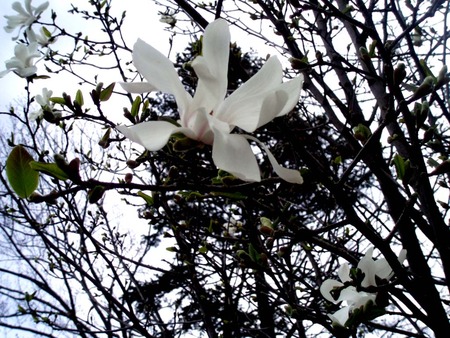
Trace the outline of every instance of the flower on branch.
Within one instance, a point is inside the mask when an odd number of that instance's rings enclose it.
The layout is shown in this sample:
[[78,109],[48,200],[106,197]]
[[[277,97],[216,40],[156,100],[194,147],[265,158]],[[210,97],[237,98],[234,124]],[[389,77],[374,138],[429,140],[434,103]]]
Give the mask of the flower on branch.
[[[377,286],[377,280],[389,280],[393,275],[392,269],[385,258],[383,258],[376,260],[372,259],[374,247],[370,247],[366,252],[364,256],[358,264],[357,268],[364,274],[364,278],[361,283],[361,286],[365,288],[372,286]],[[406,258],[406,251],[404,248],[400,253],[398,259],[401,264]]]
[[35,97],[35,101],[40,105],[40,109],[36,111],[32,112],[30,112],[28,116],[31,121],[34,121],[43,117],[45,113],[46,112],[47,112],[52,115],[53,115],[53,109],[54,103],[50,101],[50,97],[51,98],[53,93],[52,91],[47,89],[48,88],[43,88],[42,91],[42,95],[36,95]]
[[[330,279],[325,280],[320,287],[320,292],[325,299],[335,304],[343,302],[344,306],[333,314],[328,314],[334,325],[348,327],[354,313],[365,313],[369,307],[376,304],[377,292],[368,292],[367,288],[380,286],[379,281],[388,281],[393,275],[392,269],[385,258],[374,260],[372,257],[374,248],[370,247],[366,252],[364,256],[359,262],[355,271],[352,271],[346,262],[338,269],[338,275],[341,281]],[[406,258],[406,250],[401,250],[398,260],[401,264]],[[365,291],[360,291],[362,287]]]
[[34,64],[33,59],[39,57],[40,55],[38,51],[38,42],[33,42],[28,45],[20,43],[15,46],[14,52],[15,56],[5,62],[6,67],[5,71],[0,72],[0,78],[12,71],[21,77],[26,78],[36,74],[38,68]]
[[219,19],[209,25],[204,32],[202,54],[193,60],[192,65],[199,80],[194,97],[186,92],[171,61],[151,46],[141,40],[136,41],[133,51],[133,62],[136,68],[148,82],[132,83],[122,83],[122,88],[131,93],[142,93],[154,91],[161,91],[174,95],[179,110],[180,120],[178,126],[165,121],[153,121],[140,123],[131,127],[117,126],[118,130],[123,133],[126,137],[152,151],[156,151],[162,148],[173,134],[181,133],[190,138],[212,146],[213,161],[217,167],[228,172],[245,181],[260,181],[261,177],[258,164],[248,140],[254,141],[266,152],[276,174],[286,181],[294,183],[302,183],[302,178],[298,170],[288,169],[280,166],[266,146],[252,136],[231,133],[236,126],[250,134],[276,117],[284,115],[291,111],[298,102],[303,82],[303,75],[282,83],[283,73],[281,64],[275,56],[270,57],[258,73],[227,97],[227,73],[230,48],[230,35],[228,26],[225,20]]
[[[3,16],[7,19],[7,24],[4,28],[7,33],[11,33],[17,28],[19,28],[19,33],[22,28],[26,27],[30,27],[34,22],[38,20],[43,11],[47,9],[50,3],[47,1],[37,7],[31,6],[31,0],[25,0],[25,9],[20,2],[14,2],[11,7],[19,14],[15,15],[7,15]],[[17,39],[19,34],[12,39],[15,40]]]

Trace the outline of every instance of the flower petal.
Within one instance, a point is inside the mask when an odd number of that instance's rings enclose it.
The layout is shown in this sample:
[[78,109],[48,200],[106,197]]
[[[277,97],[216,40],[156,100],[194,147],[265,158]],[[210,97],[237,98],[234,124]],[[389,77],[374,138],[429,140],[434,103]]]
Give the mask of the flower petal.
[[352,280],[350,277],[350,268],[348,264],[348,263],[345,262],[345,263],[341,265],[338,271],[338,275],[342,282],[351,282]]
[[[256,127],[260,118],[260,110],[264,99],[268,93],[273,92],[275,88],[281,84],[282,78],[282,69],[281,64],[277,58],[274,56],[270,58],[258,72],[229,96],[221,105],[215,114],[220,119],[232,125],[236,125],[243,129],[247,128],[250,132],[257,128]],[[277,112],[272,116],[276,116]]]
[[157,50],[139,38],[133,47],[133,63],[138,71],[143,75],[150,85],[160,91],[174,95],[178,106],[180,110],[180,115],[187,110],[191,98],[185,90],[171,61],[165,56]]
[[288,94],[288,98],[283,109],[279,112],[277,116],[282,116],[290,112],[295,107],[298,102],[300,97],[300,93],[304,82],[304,77],[302,73],[295,78],[289,81],[282,83],[277,89],[282,90]]
[[219,168],[226,171],[243,180],[259,182],[261,178],[258,164],[249,144],[244,136],[236,134],[229,134],[213,127],[214,135],[213,150],[212,155],[215,165]]
[[167,143],[171,135],[177,132],[181,132],[185,131],[184,129],[165,121],[150,121],[148,122],[144,122],[128,127],[121,125],[117,125],[116,129],[120,131],[124,136],[130,139],[130,140],[139,144],[151,151],[157,151],[164,147]]
[[140,93],[138,94],[150,92],[157,90],[158,89],[150,84],[151,83],[145,82],[130,82],[128,83],[124,82],[120,82],[120,84],[124,90],[128,92],[129,93]]
[[362,288],[363,287],[376,286],[376,282],[375,277],[377,270],[375,262],[372,257],[374,248],[370,247],[366,252],[364,256],[360,261],[357,266],[357,268],[361,270],[364,274],[364,278],[361,283]]
[[334,325],[339,325],[337,326],[345,327],[345,324],[349,318],[350,311],[350,307],[348,306],[347,306],[340,309],[333,314],[328,314],[328,316],[332,321]]
[[282,167],[277,161],[267,146],[257,139],[249,135],[245,135],[245,138],[249,139],[258,143],[258,144],[266,153],[275,173],[281,178],[286,181],[291,183],[298,184],[303,184],[303,179],[299,171],[294,169],[290,169]]
[[320,291],[323,297],[327,300],[333,303],[337,303],[338,301],[332,296],[331,291],[336,288],[342,287],[345,285],[344,284],[336,280],[330,279],[328,279],[324,281],[320,287]]
[[222,19],[218,19],[209,24],[205,30],[202,42],[202,55],[198,56],[193,60],[192,65],[198,78],[198,82],[193,101],[193,110],[200,108],[204,109],[209,113],[217,108],[225,97],[228,83],[227,75],[228,71],[228,65],[230,46],[230,34],[227,22]]

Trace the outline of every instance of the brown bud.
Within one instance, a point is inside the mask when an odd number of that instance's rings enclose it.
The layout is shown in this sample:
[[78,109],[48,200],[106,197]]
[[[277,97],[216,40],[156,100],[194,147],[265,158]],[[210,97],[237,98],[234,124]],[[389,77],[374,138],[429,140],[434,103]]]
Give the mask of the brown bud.
[[125,183],[129,184],[130,183],[131,183],[133,178],[133,174],[131,173],[127,173],[124,178]]

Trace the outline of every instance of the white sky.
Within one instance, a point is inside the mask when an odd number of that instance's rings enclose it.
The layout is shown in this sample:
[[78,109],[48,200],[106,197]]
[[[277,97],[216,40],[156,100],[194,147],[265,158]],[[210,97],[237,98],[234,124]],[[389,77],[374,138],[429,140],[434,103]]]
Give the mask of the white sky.
[[[168,42],[170,34],[163,29],[168,25],[159,22],[158,12],[161,8],[155,6],[152,1],[144,0],[130,0],[126,1],[117,1],[113,3],[113,13],[120,17],[123,10],[128,10],[123,32],[130,47],[131,47],[137,38],[141,38],[159,49],[163,52],[168,50],[169,44]],[[82,7],[89,1],[60,1],[50,0],[50,6],[43,14],[40,21],[47,22],[51,22],[51,8],[58,14],[57,23],[71,33],[83,32],[83,37],[86,33],[91,37],[95,36],[95,32],[98,28],[93,29],[92,22],[81,19],[67,12],[71,8],[69,3],[73,2]],[[16,13],[11,7],[14,0],[2,0],[0,3],[0,39],[2,47],[0,50],[0,71],[5,69],[4,62],[9,59],[14,55],[14,47],[17,42],[12,40],[12,37],[17,36],[17,30],[10,34],[6,33],[3,28],[6,24],[6,20],[3,15],[15,15]],[[0,110],[8,109],[11,102],[22,99],[25,94],[24,87],[26,83],[24,79],[20,78],[13,73],[9,73],[4,78],[0,79]],[[51,81],[35,81],[32,90],[32,94],[40,94],[40,87],[47,87],[52,88]],[[55,45],[55,49],[63,48],[65,42],[72,44],[71,39],[62,39],[60,38]],[[45,0],[32,0],[32,5],[35,7],[43,3]],[[46,74],[45,70],[39,66],[42,62],[38,63],[38,75]],[[64,83],[64,90],[69,90],[71,83]],[[60,80],[55,88],[62,88]],[[76,80],[73,78],[73,85],[76,86]]]

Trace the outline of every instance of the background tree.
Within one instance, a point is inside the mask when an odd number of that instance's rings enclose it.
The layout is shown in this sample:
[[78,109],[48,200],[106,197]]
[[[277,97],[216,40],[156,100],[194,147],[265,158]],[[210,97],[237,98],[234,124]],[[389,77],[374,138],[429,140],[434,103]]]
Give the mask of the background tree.
[[[177,120],[178,110],[172,97],[160,94],[131,95],[101,82],[117,73],[115,80],[127,82],[140,77],[131,66],[131,48],[121,34],[126,16],[114,14],[112,1],[89,1],[87,7],[72,7],[71,12],[99,25],[103,33],[94,39],[83,33],[73,33],[59,25],[56,12],[47,23],[38,18],[31,28],[43,26],[48,42],[40,48],[49,75],[71,74],[80,88],[65,88],[67,95],[54,91],[35,122],[29,119],[37,98],[32,87],[45,78],[27,77],[26,103],[1,115],[13,120],[14,130],[2,133],[4,159],[18,143],[39,163],[31,164],[41,172],[39,189],[27,198],[18,198],[2,172],[2,244],[5,248],[1,268],[2,326],[19,329],[44,336],[173,337],[177,336],[254,337],[362,336],[372,331],[376,336],[447,337],[450,252],[448,221],[448,151],[449,91],[447,69],[448,3],[444,1],[254,1],[191,2],[187,0],[158,2],[162,17],[173,37],[184,35],[191,37],[175,63],[187,91],[194,93],[198,78],[189,63],[201,52],[201,31],[216,18],[224,18],[233,27],[227,86],[231,93],[259,70],[266,60],[247,49],[242,38],[235,37],[236,27],[267,46],[284,61],[286,79],[303,73],[305,81],[301,100],[292,112],[261,127],[253,135],[268,146],[284,167],[300,168],[305,183],[300,185],[288,183],[272,175],[272,168],[263,154],[258,154],[263,181],[246,183],[215,167],[211,147],[175,134],[161,151],[151,152],[125,140],[114,128],[119,121],[108,112],[123,104],[128,125],[156,119]],[[328,316],[343,306],[326,300],[320,288],[327,279],[339,279],[344,261],[354,268],[336,291],[335,300],[353,284],[359,294],[377,297],[354,310],[346,322],[336,325]],[[369,273],[362,264],[367,249],[374,246],[379,263],[384,256],[394,275],[365,286]],[[114,211],[126,207],[140,218],[132,220]],[[73,41],[70,51],[51,43]],[[402,264],[398,257],[402,248],[406,249],[407,260]],[[19,43],[32,44],[29,32]],[[80,66],[88,66],[96,71],[85,74]]]

